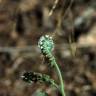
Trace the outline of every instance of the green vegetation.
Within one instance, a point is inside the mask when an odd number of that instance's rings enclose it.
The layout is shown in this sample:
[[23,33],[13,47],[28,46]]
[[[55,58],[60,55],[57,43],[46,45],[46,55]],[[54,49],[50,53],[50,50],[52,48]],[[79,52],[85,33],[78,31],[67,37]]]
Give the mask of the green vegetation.
[[47,84],[55,86],[57,88],[59,88],[57,89],[61,92],[62,96],[65,96],[64,87],[63,79],[61,73],[61,72],[56,61],[54,56],[52,55],[52,51],[54,48],[54,43],[52,39],[53,38],[48,35],[44,35],[46,36],[42,36],[39,41],[38,44],[38,45],[41,50],[41,51],[45,58],[47,58],[49,65],[54,68],[57,72],[60,82],[60,89],[59,87],[55,82],[54,80],[50,78],[50,76],[44,74],[33,72],[27,72],[23,74],[22,79],[27,82],[30,83],[34,82],[34,83],[38,82],[43,83],[41,82],[46,83],[47,83]]

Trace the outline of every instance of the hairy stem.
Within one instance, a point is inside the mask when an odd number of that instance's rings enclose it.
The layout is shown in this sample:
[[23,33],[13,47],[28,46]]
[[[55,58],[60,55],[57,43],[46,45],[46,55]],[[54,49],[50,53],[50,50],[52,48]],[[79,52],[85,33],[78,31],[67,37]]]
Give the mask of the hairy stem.
[[56,69],[60,80],[61,90],[60,88],[62,95],[63,96],[65,96],[64,87],[63,79],[61,73],[61,72],[58,65],[55,60],[55,58],[53,62],[54,62],[54,66]]
[[50,59],[51,63],[55,68],[58,74],[60,82],[60,90],[62,94],[62,96],[66,96],[64,90],[64,84],[61,72],[57,63],[56,62],[55,58],[50,52],[50,56],[51,58]]

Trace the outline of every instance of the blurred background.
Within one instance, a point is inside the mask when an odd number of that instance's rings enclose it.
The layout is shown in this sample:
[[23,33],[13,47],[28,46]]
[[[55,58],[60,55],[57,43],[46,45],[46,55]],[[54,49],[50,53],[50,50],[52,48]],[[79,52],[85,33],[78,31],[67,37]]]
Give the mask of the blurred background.
[[[45,84],[28,84],[22,81],[20,76],[25,72],[33,71],[42,73],[50,75],[59,85],[59,82],[57,74],[54,70],[54,69],[47,65],[38,47],[38,42],[39,38],[43,35],[48,34],[53,37],[54,43],[55,43],[55,47],[53,53],[61,69],[65,85],[65,88],[66,96],[96,96],[96,0],[56,0],[58,1],[56,5],[56,6],[54,4],[55,0],[0,0],[0,96],[36,96],[34,95],[37,90],[42,90],[47,92],[49,96],[61,96],[59,92],[55,89]],[[50,11],[52,11],[52,15],[49,15]],[[54,6],[55,6],[54,10],[52,10],[53,6]]]

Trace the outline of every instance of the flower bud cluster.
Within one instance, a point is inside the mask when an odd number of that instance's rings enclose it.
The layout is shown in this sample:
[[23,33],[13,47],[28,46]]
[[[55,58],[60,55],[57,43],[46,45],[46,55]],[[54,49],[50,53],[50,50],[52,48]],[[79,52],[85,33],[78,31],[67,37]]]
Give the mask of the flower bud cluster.
[[42,53],[44,54],[42,55],[48,55],[48,53],[52,52],[52,51],[54,48],[54,44],[52,39],[53,38],[48,35],[44,35],[46,36],[42,36],[39,41],[38,44],[39,49],[40,48]]
[[55,84],[54,80],[50,78],[51,77],[45,74],[38,73],[34,72],[26,72],[21,76],[23,81],[30,83],[35,83],[39,82],[40,83],[45,83],[50,85],[54,85]]

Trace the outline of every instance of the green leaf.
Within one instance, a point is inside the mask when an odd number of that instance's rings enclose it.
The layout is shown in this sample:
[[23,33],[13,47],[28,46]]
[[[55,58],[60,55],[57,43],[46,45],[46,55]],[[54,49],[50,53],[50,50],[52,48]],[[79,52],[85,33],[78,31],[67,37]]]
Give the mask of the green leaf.
[[49,95],[45,92],[39,90],[35,92],[34,95],[31,96],[47,96]]

